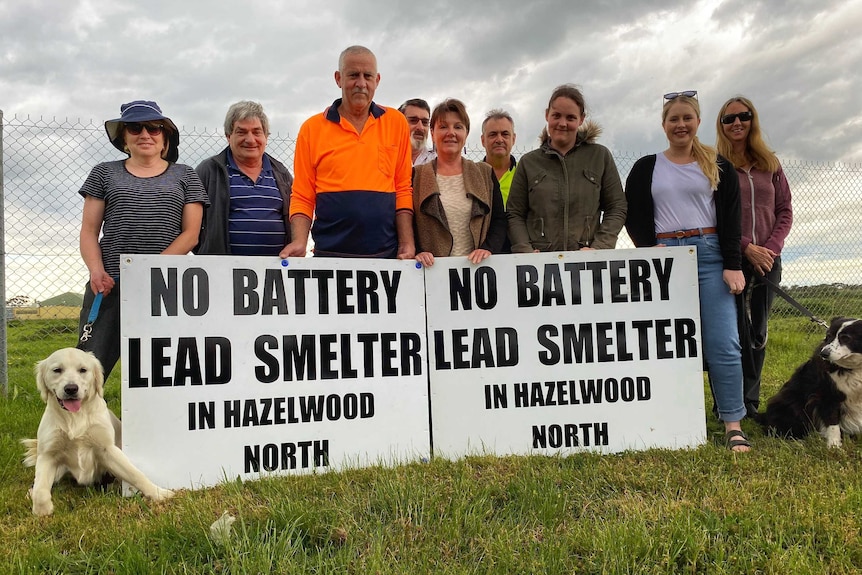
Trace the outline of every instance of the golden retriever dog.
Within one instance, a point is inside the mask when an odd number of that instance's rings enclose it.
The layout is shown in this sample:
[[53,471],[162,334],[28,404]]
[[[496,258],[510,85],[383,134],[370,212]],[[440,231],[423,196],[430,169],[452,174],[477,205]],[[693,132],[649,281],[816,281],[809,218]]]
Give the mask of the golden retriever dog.
[[37,388],[46,405],[37,433],[37,439],[25,439],[21,441],[27,448],[24,463],[28,466],[35,466],[35,479],[31,492],[33,514],[42,516],[51,515],[53,510],[50,488],[68,472],[82,485],[89,485],[99,481],[105,473],[109,473],[133,486],[145,496],[157,501],[166,499],[174,495],[173,491],[158,487],[133,465],[121,450],[121,433],[120,422],[108,407],[104,399],[104,376],[101,364],[92,353],[73,348],[62,348],[36,364],[35,371]]

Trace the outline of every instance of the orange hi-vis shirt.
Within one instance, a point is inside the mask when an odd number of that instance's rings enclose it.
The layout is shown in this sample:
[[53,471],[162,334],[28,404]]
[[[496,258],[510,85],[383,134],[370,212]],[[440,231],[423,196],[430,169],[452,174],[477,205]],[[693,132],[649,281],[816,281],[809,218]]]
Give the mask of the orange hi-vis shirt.
[[290,217],[303,216],[313,219],[312,232],[316,255],[366,257],[395,257],[398,247],[395,220],[396,211],[412,211],[412,160],[408,125],[405,117],[395,109],[371,104],[369,117],[360,135],[350,122],[340,116],[337,109],[342,102],[339,98],[327,110],[308,119],[301,127],[297,138],[294,159],[294,178],[290,206]]

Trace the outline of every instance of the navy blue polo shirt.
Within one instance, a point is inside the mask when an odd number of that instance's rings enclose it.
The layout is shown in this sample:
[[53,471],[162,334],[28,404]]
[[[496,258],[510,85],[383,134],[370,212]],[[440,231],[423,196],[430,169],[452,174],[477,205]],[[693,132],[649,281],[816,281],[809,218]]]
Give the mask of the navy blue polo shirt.
[[284,221],[284,208],[282,196],[278,189],[270,161],[265,154],[262,159],[262,170],[257,180],[253,181],[238,168],[230,149],[227,150],[227,156],[230,196],[229,224],[228,228],[231,253],[237,255],[260,255],[265,256],[278,255],[285,245],[286,231]]

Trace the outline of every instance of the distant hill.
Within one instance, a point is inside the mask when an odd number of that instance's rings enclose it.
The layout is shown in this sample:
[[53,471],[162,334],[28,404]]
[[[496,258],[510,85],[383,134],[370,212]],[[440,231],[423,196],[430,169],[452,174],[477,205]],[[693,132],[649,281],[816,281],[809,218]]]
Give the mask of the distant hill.
[[66,306],[81,307],[83,300],[83,295],[79,293],[67,292],[62,294],[61,294],[40,302],[40,306]]

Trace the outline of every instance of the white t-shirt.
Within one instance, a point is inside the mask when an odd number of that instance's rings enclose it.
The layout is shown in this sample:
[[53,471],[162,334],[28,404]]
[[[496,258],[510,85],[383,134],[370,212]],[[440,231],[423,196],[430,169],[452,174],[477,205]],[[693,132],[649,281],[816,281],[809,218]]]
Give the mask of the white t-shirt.
[[714,195],[708,180],[696,162],[684,164],[676,164],[667,159],[663,153],[658,153],[652,180],[652,193],[654,204],[655,232],[659,233],[716,226],[716,213]]

